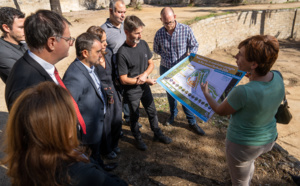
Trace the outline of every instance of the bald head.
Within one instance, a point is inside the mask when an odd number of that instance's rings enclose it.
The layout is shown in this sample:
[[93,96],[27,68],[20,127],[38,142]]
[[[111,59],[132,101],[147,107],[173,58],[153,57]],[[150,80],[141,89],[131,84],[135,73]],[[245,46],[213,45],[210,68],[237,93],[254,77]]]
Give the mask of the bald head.
[[160,14],[161,16],[162,17],[168,15],[169,15],[173,16],[174,14],[174,12],[172,8],[170,7],[166,7],[162,9]]
[[172,34],[175,29],[176,25],[176,23],[175,18],[176,20],[176,15],[174,13],[173,9],[170,7],[166,7],[161,10],[161,16],[160,20],[161,20],[166,30],[171,34]]

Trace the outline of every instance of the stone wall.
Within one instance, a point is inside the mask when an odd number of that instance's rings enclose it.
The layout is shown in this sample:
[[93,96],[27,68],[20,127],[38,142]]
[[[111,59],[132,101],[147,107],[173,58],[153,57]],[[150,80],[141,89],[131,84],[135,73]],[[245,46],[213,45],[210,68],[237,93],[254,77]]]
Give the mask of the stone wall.
[[[101,8],[102,7],[108,7],[109,5],[110,0],[60,0],[62,12],[66,12],[84,10],[92,8],[97,9]],[[39,9],[50,9],[50,5],[49,0],[16,0],[19,5],[21,10],[28,15],[32,12],[34,12]],[[4,6],[15,7],[16,7],[13,0],[0,0],[0,7]],[[130,0],[124,0],[126,4],[130,4]],[[143,3],[143,0],[137,0],[142,3]]]
[[[108,7],[110,0],[60,0],[61,6],[63,12],[76,11],[90,9],[98,9],[102,7]],[[50,5],[49,0],[17,0],[17,4],[18,3],[22,11],[28,15],[32,12],[34,12],[39,9],[50,9]],[[300,1],[298,0],[193,0],[195,5],[213,4],[224,3],[245,3],[249,4],[254,3],[282,3],[290,1]],[[190,3],[192,0],[136,0],[143,4],[167,5],[186,4]],[[5,6],[16,7],[13,0],[0,0],[0,7]],[[130,4],[130,0],[124,0],[126,4]]]
[[265,3],[269,4],[280,3],[291,2],[298,1],[300,0],[242,0],[243,3],[256,4],[261,4]]
[[[259,4],[268,3],[266,4],[275,3],[283,3],[291,1],[300,1],[298,0],[193,0],[193,3],[196,5],[212,4],[225,3],[236,3],[255,4]],[[144,0],[145,5],[146,4],[165,5],[186,4],[188,4],[192,1],[190,0]]]
[[285,9],[283,10],[275,10],[253,11],[242,12],[238,13],[234,13],[226,15],[214,17],[202,20],[196,23],[191,25],[191,27],[197,40],[199,43],[199,48],[198,53],[202,55],[208,54],[212,51],[217,48],[224,48],[238,45],[239,42],[248,37],[253,35],[262,34],[268,34],[276,36],[279,39],[284,39],[292,37],[299,39],[300,37],[300,17],[298,9]]
[[[144,0],[145,5],[146,4],[163,5],[167,5],[184,4],[188,4],[192,1],[190,0]],[[210,4],[227,3],[231,3],[235,0],[193,0],[193,3],[196,5]]]

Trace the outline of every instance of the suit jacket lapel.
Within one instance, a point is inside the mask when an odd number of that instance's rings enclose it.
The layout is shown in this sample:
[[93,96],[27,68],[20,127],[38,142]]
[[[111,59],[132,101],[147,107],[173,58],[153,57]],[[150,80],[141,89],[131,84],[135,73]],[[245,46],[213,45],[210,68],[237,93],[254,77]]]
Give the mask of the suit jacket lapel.
[[28,52],[25,52],[24,56],[23,56],[24,58],[29,64],[30,65],[33,67],[43,76],[49,81],[53,81],[53,80],[43,67],[28,54]]
[[[92,85],[96,92],[98,96],[102,101],[105,105],[105,101],[102,98],[97,88],[97,86],[96,86],[94,81],[91,77],[88,71],[84,65],[83,65],[77,58],[74,62],[77,67],[81,70],[84,75],[89,81]],[[104,91],[101,85],[101,90],[104,97]],[[99,80],[100,82],[100,79]]]

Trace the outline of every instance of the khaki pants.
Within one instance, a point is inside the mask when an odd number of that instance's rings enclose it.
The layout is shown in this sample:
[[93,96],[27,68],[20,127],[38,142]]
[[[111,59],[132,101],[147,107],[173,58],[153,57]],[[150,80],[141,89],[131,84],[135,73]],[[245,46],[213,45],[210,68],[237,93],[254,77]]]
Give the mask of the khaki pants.
[[249,186],[255,169],[254,164],[255,159],[260,156],[260,155],[269,151],[274,147],[275,141],[265,145],[259,146],[249,146],[237,144],[230,141],[226,139],[226,157],[230,175],[231,177],[232,185],[237,186],[235,185],[242,186]]

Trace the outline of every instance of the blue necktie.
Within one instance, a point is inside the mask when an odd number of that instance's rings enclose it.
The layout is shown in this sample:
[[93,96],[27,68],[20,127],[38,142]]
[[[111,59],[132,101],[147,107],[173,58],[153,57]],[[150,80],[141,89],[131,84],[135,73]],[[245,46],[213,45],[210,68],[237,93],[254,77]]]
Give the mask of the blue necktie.
[[98,78],[94,72],[94,68],[92,68],[90,72],[90,74],[91,72],[99,88],[98,87],[98,91],[102,100],[104,101],[104,115],[106,112],[106,104],[103,93],[102,94],[101,88],[101,84]]

